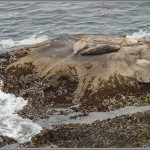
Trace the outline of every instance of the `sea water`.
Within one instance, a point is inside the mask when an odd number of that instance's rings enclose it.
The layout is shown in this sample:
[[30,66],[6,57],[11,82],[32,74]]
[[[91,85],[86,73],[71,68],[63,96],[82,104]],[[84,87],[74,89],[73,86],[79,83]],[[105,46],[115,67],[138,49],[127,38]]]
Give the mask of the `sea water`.
[[142,38],[148,40],[150,39],[150,8],[150,3],[146,2],[100,2],[96,1],[88,2],[29,2],[23,2],[1,2],[0,7],[0,52],[10,51],[18,47],[23,47],[23,46],[37,43],[60,36],[70,34],[115,34],[126,33],[128,37]]
[[23,143],[28,141],[32,138],[31,137],[39,133],[42,129],[42,127],[40,126],[28,119],[23,119],[22,117],[18,116],[17,111],[21,110],[27,103],[27,101],[20,97],[16,97],[15,95],[7,93],[2,92],[0,88],[0,135],[7,136],[16,140],[20,143]]
[[[150,40],[150,3],[146,2],[85,2],[46,2],[0,2],[0,54],[8,51],[28,45],[39,43],[44,41],[50,39],[60,36],[70,34],[115,34],[126,33],[128,38],[137,38],[141,39]],[[48,120],[45,120],[45,124],[37,124],[28,119],[23,119],[22,117],[18,116],[17,111],[22,109],[28,102],[22,98],[9,93],[5,93],[0,90],[0,135],[7,136],[16,139],[18,142],[23,143],[30,140],[32,136],[36,135],[42,130],[42,126],[46,126],[46,123],[54,124],[67,123],[76,123],[80,122],[85,123],[91,123],[97,119],[100,120],[104,120],[109,118],[113,118],[117,116],[132,114],[140,111],[141,112],[149,110],[149,106],[137,107],[127,107],[111,112],[95,112],[91,113],[86,117],[81,117],[74,119],[69,119],[78,114],[70,113],[69,115],[63,116],[56,114]],[[139,65],[148,64],[147,60],[138,60],[137,62]],[[51,69],[52,69],[58,65],[54,64]]]

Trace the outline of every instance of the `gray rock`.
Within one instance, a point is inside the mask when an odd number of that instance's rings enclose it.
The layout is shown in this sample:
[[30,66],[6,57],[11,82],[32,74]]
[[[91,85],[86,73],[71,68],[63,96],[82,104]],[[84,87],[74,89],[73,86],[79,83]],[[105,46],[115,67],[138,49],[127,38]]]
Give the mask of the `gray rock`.
[[85,63],[83,64],[85,68],[86,67],[88,69],[92,68],[93,66],[93,64],[89,63]]
[[142,83],[150,83],[150,69],[142,69],[144,70],[137,71],[136,70],[134,75],[137,80]]
[[19,143],[15,143],[15,144],[6,145],[1,148],[9,149],[10,147],[10,149],[13,148],[19,148]]

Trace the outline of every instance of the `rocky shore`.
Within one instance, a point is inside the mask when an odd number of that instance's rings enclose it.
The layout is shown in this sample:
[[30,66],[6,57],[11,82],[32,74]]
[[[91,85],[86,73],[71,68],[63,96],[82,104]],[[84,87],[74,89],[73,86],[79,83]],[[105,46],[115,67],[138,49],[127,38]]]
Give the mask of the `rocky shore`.
[[[146,41],[142,41],[142,44],[129,44],[119,45],[126,38],[115,35],[70,35],[58,38],[27,47],[9,52],[0,54],[0,77],[4,83],[2,90],[7,93],[12,93],[23,98],[28,101],[28,104],[17,113],[24,118],[28,118],[36,122],[40,119],[49,119],[57,110],[59,115],[67,115],[71,112],[64,110],[70,107],[72,112],[79,112],[81,116],[86,116],[91,112],[104,112],[111,111],[128,106],[146,106],[150,105],[150,43]],[[56,126],[52,129],[45,129],[38,135],[32,138],[31,142],[20,145],[26,147],[45,147],[52,144],[56,145],[59,147],[149,147],[150,141],[148,134],[150,131],[149,126],[150,122],[149,117],[149,111],[143,113],[137,113],[131,116],[123,116],[101,122],[102,121],[97,121],[91,124],[76,124],[60,125]],[[116,52],[100,55],[82,55],[79,53],[76,55],[72,55],[73,51],[73,44],[82,38],[88,39],[88,43],[89,47],[101,44],[112,44],[120,46],[120,50]]]
[[5,136],[1,136],[0,134],[0,148],[6,145],[17,143],[17,141],[11,138]]
[[43,132],[32,138],[31,142],[28,142],[22,145],[19,146],[22,147],[33,147],[31,148],[40,147],[45,147],[52,144],[56,145],[59,147],[65,147],[69,148],[73,147],[82,148],[115,148],[140,148],[138,147],[149,148],[150,146],[150,139],[149,135],[150,131],[150,111],[148,111],[144,113],[137,113],[133,115],[129,116],[125,116],[117,117],[114,119],[109,119],[105,121],[102,121],[102,122],[98,120],[91,124],[77,124],[61,125],[55,126],[53,130],[51,130],[45,129]]

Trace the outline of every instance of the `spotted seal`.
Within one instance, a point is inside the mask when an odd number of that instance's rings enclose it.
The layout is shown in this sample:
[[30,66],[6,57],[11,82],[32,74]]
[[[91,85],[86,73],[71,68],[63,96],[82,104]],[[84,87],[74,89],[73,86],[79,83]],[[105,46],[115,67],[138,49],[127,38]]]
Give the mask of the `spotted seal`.
[[105,44],[103,45],[102,45],[94,47],[87,48],[85,51],[81,52],[81,55],[96,55],[105,54],[113,52],[117,52],[120,48],[120,46]]

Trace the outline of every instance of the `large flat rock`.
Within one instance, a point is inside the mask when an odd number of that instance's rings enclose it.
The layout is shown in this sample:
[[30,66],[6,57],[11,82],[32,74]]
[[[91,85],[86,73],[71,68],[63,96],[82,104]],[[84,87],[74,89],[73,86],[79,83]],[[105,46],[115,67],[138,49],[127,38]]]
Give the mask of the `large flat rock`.
[[[40,76],[48,77],[55,73],[58,70],[63,67],[68,65],[72,65],[76,67],[79,80],[80,78],[79,89],[83,88],[83,79],[88,73],[87,82],[84,82],[84,86],[94,75],[95,78],[93,84],[96,88],[97,82],[100,78],[103,79],[107,79],[111,76],[115,74],[120,74],[124,76],[134,76],[134,72],[142,69],[144,67],[136,62],[141,59],[150,60],[150,45],[147,41],[142,45],[134,45],[123,47],[117,52],[107,54],[99,55],[94,55],[82,56],[80,53],[76,55],[72,55],[73,51],[73,44],[81,39],[81,38],[90,39],[88,44],[92,46],[93,45],[101,43],[119,45],[124,38],[116,35],[88,35],[70,35],[54,39],[41,44],[36,45],[31,47],[32,48],[30,52],[27,56],[20,58],[19,61],[13,63],[8,66],[7,69],[13,66],[30,62],[34,65],[37,72]],[[85,66],[85,63],[91,64],[92,67],[89,68]]]

